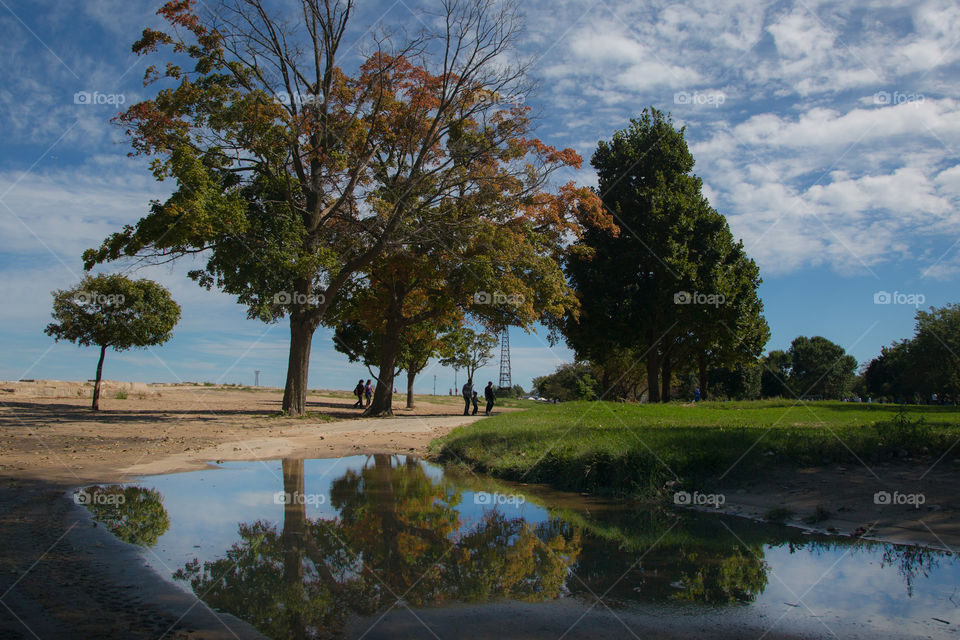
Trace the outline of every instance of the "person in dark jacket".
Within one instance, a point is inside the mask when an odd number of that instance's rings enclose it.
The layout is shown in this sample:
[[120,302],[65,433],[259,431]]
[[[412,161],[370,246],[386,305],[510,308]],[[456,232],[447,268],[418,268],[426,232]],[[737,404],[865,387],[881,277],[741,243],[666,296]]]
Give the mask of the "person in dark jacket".
[[486,404],[485,415],[488,416],[491,414],[492,409],[494,405],[495,397],[495,391],[492,385],[492,381],[488,381],[488,385],[484,389]]
[[472,402],[472,410],[471,415],[476,415],[478,412],[478,395],[477,391],[473,391],[471,400]]
[[353,406],[353,408],[363,408],[364,384],[363,380],[361,378],[358,383],[353,392],[357,398],[357,402]]
[[371,379],[368,379],[364,387],[365,406],[369,407],[371,403],[372,398],[374,391]]
[[473,393],[472,377],[462,386],[462,396],[464,400],[465,404],[463,415],[465,416],[469,415],[471,401]]

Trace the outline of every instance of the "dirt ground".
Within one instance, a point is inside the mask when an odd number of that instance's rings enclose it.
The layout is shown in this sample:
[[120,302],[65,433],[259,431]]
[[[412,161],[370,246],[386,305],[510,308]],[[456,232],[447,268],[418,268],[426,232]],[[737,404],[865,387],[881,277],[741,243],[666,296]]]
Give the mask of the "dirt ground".
[[[475,418],[463,418],[458,397],[420,398],[414,410],[398,409],[394,419],[361,419],[347,392],[315,392],[308,397],[309,417],[293,420],[279,416],[281,392],[275,389],[244,389],[200,386],[108,385],[98,413],[90,411],[87,384],[0,383],[0,638],[114,638],[235,638],[234,631],[216,630],[193,614],[179,617],[157,604],[159,597],[137,591],[138,578],[107,575],[117,567],[104,549],[87,549],[77,534],[92,524],[79,521],[66,492],[80,484],[121,482],[137,476],[196,469],[211,461],[293,457],[314,458],[380,452],[425,454],[428,442]],[[874,466],[784,469],[773,476],[723,485],[724,512],[759,518],[775,506],[789,510],[788,524],[948,549],[960,546],[960,516],[957,503],[960,487],[960,466],[951,457],[931,467],[930,462],[906,459]],[[875,504],[875,492],[925,495],[921,506]],[[819,508],[827,518],[811,525],[801,521]]]

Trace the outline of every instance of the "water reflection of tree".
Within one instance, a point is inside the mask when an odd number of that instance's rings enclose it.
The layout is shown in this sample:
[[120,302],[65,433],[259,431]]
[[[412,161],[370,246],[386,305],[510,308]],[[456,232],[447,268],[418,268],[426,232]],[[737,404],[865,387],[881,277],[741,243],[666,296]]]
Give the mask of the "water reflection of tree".
[[[378,455],[360,471],[351,470],[333,483],[329,501],[338,513],[337,518],[308,520],[304,503],[286,503],[282,530],[263,522],[239,525],[240,541],[214,562],[190,561],[175,577],[189,581],[195,593],[214,607],[247,620],[267,635],[279,638],[336,637],[348,613],[370,614],[400,601],[414,605],[438,604],[446,600],[483,601],[500,598],[540,600],[556,597],[579,550],[579,535],[551,523],[535,526],[490,510],[474,525],[463,531],[457,509],[462,495],[450,482],[429,477],[420,463]],[[303,461],[283,460],[284,491],[304,495]]]
[[578,579],[567,582],[573,594],[587,598],[604,594],[604,600],[614,606],[637,600],[660,602],[680,601],[716,605],[753,602],[765,589],[768,581],[762,543],[755,541],[746,542],[733,536],[714,521],[683,517],[679,518],[671,512],[653,508],[602,512],[586,519],[567,512],[564,516],[581,524],[584,530],[583,550],[574,569]]
[[169,517],[162,503],[162,496],[158,491],[137,486],[108,485],[88,487],[77,493],[82,504],[90,511],[95,519],[105,525],[111,533],[122,540],[134,544],[147,547],[155,545],[159,537],[166,532],[170,525]]

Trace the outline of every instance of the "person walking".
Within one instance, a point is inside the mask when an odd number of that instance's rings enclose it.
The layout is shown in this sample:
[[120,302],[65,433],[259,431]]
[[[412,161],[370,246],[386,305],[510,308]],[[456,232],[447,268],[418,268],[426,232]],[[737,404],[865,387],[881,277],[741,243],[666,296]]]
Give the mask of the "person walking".
[[462,396],[465,403],[463,415],[465,416],[469,415],[471,401],[473,393],[472,377],[462,386]]
[[472,410],[471,415],[476,415],[478,412],[478,392],[474,390],[472,393],[472,399],[471,397],[472,405]]
[[365,406],[370,406],[374,389],[372,384],[372,380],[368,379],[364,387]]
[[353,392],[357,398],[357,402],[353,406],[353,408],[363,408],[364,383],[361,378],[358,383]]
[[492,381],[488,381],[488,385],[484,389],[486,404],[485,415],[488,416],[491,414],[492,409],[494,405],[495,397],[495,391],[492,385]]

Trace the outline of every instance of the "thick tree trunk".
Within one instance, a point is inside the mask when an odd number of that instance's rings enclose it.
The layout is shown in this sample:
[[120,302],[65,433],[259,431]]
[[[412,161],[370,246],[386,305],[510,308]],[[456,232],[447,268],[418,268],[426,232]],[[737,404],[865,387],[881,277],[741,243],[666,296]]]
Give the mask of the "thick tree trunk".
[[669,402],[671,398],[672,364],[670,354],[669,352],[662,355],[661,368],[662,373],[661,382],[661,396],[660,401],[664,403]]
[[293,314],[290,318],[290,330],[291,338],[289,351],[287,375],[282,407],[283,411],[293,417],[304,415],[306,411],[306,400],[309,370],[309,361],[313,335],[317,326],[317,321],[305,314]]
[[392,313],[388,315],[381,347],[381,354],[378,379],[371,405],[367,408],[364,415],[371,416],[392,416],[392,400],[396,359],[399,348],[401,325],[398,314]]
[[99,359],[97,367],[92,402],[92,410],[100,410],[99,402],[101,387],[102,370],[106,348],[107,348],[104,344],[101,348]]
[[707,386],[708,382],[707,377],[707,360],[705,352],[701,352],[698,356],[698,381],[700,392],[700,399],[705,400],[707,396]]
[[410,409],[414,408],[415,401],[414,396],[413,387],[416,375],[416,373],[408,370],[407,373],[407,395],[406,408]]
[[655,344],[650,347],[646,360],[648,395],[648,403],[656,403],[660,402],[660,390],[659,386],[660,364],[660,359],[657,346]]

